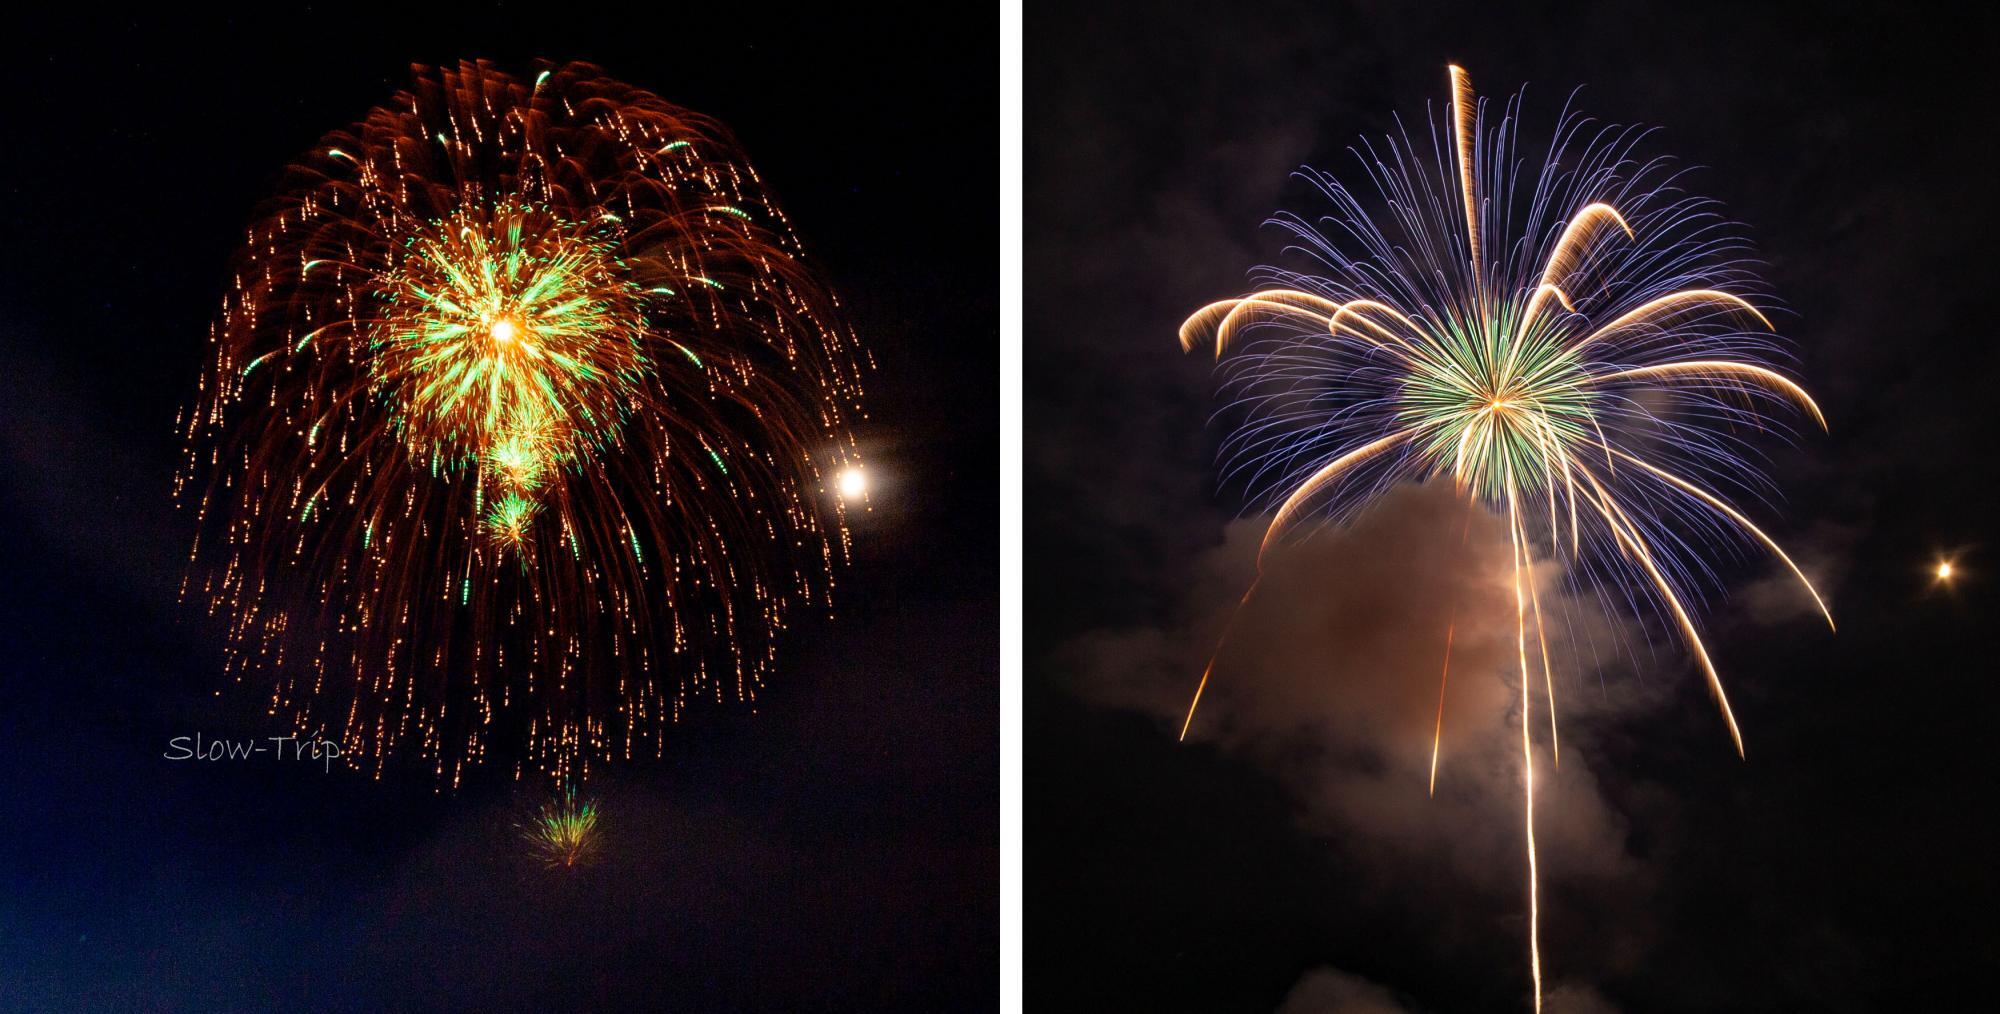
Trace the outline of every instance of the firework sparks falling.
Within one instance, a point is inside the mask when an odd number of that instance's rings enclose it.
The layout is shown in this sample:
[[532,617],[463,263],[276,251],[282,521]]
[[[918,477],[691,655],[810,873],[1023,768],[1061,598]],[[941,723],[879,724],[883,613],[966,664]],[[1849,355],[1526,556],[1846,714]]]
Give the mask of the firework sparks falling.
[[[1699,665],[1740,756],[1743,738],[1687,603],[1712,574],[1701,550],[1732,543],[1774,553],[1832,626],[1830,610],[1793,560],[1720,491],[1756,497],[1768,491],[1744,434],[1781,428],[1772,409],[1801,410],[1822,428],[1826,422],[1807,392],[1768,362],[1782,355],[1744,243],[1712,202],[1686,194],[1670,162],[1635,155],[1645,130],[1602,125],[1565,113],[1537,173],[1516,155],[1519,97],[1495,111],[1478,101],[1465,71],[1452,66],[1445,127],[1433,123],[1426,148],[1403,133],[1357,151],[1378,200],[1370,202],[1322,172],[1303,172],[1334,207],[1320,223],[1285,213],[1274,220],[1319,268],[1311,274],[1264,268],[1259,292],[1203,306],[1180,329],[1184,349],[1212,343],[1227,390],[1246,421],[1224,443],[1225,472],[1275,509],[1259,560],[1305,517],[1338,522],[1365,508],[1393,483],[1448,476],[1467,497],[1506,519],[1512,550],[1529,912],[1529,962],[1536,1010],[1542,998],[1535,816],[1534,666],[1540,663],[1552,762],[1557,755],[1555,689],[1542,605],[1531,570],[1538,552],[1560,560],[1570,586],[1610,607],[1615,599],[1669,619]],[[1189,703],[1184,739],[1228,634],[1227,627]],[[1432,761],[1444,726],[1442,685],[1450,672],[1449,624]]]
[[268,679],[271,712],[338,739],[379,774],[393,753],[412,749],[453,785],[502,733],[529,765],[566,780],[594,761],[661,749],[665,729],[694,699],[753,701],[775,662],[777,639],[796,608],[827,608],[849,538],[836,476],[860,465],[853,435],[867,360],[756,172],[721,125],[578,64],[547,67],[530,81],[467,63],[416,73],[413,87],[309,151],[247,232],[217,324],[197,403],[184,419],[189,454],[175,493],[200,519],[185,591],[226,620],[230,673]]

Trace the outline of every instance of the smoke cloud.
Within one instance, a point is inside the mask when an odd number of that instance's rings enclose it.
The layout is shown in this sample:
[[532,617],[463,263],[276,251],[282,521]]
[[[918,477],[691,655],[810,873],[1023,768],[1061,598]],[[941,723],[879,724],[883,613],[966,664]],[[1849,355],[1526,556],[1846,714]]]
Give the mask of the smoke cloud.
[[[1520,674],[1510,544],[1504,522],[1441,484],[1399,486],[1344,530],[1326,529],[1270,554],[1261,581],[1233,623],[1186,739],[1190,749],[1210,749],[1250,760],[1289,788],[1301,828],[1328,841],[1366,871],[1366,889],[1399,895],[1395,908],[1415,916],[1463,909],[1469,897],[1496,918],[1526,918]],[[1559,724],[1560,764],[1555,762],[1533,613],[1528,632],[1544,937],[1576,935],[1597,968],[1627,967],[1645,952],[1645,932],[1633,926],[1604,927],[1595,914],[1640,911],[1654,878],[1628,844],[1628,818],[1609,802],[1591,765],[1596,725],[1652,707],[1657,695],[1619,680],[1601,688],[1597,662],[1620,658],[1612,646],[1637,634],[1613,626],[1595,599],[1574,600],[1559,589],[1557,563],[1541,562],[1532,571],[1548,639]],[[1245,590],[1257,577],[1256,559],[1265,521],[1233,521],[1178,594],[1170,622],[1085,633],[1060,649],[1061,670],[1079,674],[1076,691],[1094,703],[1153,715],[1170,734],[1178,731],[1204,663]],[[1284,1010],[1397,1010],[1382,999],[1307,976]],[[1438,729],[1441,677],[1443,712],[1435,796],[1429,790],[1434,731]]]

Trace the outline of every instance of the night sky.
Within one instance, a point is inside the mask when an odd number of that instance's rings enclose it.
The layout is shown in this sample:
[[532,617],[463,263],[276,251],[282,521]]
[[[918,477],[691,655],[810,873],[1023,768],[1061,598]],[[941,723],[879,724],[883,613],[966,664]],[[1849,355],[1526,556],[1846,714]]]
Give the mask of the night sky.
[[[1025,43],[1025,906],[1029,1010],[1322,1011],[1525,1009],[1529,989],[1517,773],[1474,729],[1448,745],[1435,803],[1406,757],[1412,708],[1427,750],[1450,564],[1429,549],[1457,516],[1429,490],[1404,490],[1349,532],[1316,539],[1286,601],[1257,617],[1220,669],[1213,724],[1177,745],[1179,715],[1224,616],[1246,583],[1258,525],[1213,465],[1222,435],[1209,356],[1180,354],[1175,328],[1197,306],[1246,291],[1248,269],[1282,259],[1278,232],[1258,225],[1277,209],[1320,210],[1290,172],[1309,164],[1355,181],[1350,145],[1444,102],[1447,63],[1460,63],[1489,100],[1527,88],[1529,129],[1547,131],[1573,88],[1584,113],[1663,127],[1644,148],[1702,168],[1692,183],[1750,229],[1799,357],[1789,368],[1818,396],[1832,429],[1759,444],[1782,499],[1753,513],[1819,577],[1841,625],[1837,635],[1781,595],[1768,559],[1726,556],[1698,613],[1747,739],[1739,761],[1692,662],[1658,622],[1604,621],[1631,649],[1567,680],[1561,770],[1542,800],[1544,972],[1552,1011],[1964,1009],[1989,990],[1999,892],[1988,745],[2000,703],[1990,640],[2000,555],[1992,553],[1995,344],[1992,84],[1980,28],[1911,13],[1614,1],[1588,4],[1089,4],[1029,10]],[[1458,713],[1505,717],[1504,668],[1473,653],[1452,679],[1497,701]],[[1965,578],[1940,590],[1926,570],[1955,553]]]
[[[432,17],[413,4],[384,14],[320,4],[284,19],[94,18],[11,28],[0,201],[0,800],[0,1010],[483,1009],[983,1010],[995,1002],[998,914],[996,215],[992,20],[726,10],[698,16],[651,4],[628,12],[522,3]],[[694,707],[661,761],[614,766],[591,780],[605,807],[606,856],[592,868],[558,875],[528,860],[515,825],[535,799],[499,768],[451,795],[414,767],[378,781],[304,764],[167,762],[172,736],[255,738],[284,732],[223,680],[218,631],[176,596],[193,527],[168,496],[181,451],[173,418],[191,399],[232,250],[286,163],[409,83],[409,65],[479,57],[519,72],[535,57],[592,60],[613,76],[719,119],[733,131],[840,295],[878,364],[861,441],[875,478],[873,513],[855,524],[855,565],[841,576],[838,617],[796,622],[758,708]]]

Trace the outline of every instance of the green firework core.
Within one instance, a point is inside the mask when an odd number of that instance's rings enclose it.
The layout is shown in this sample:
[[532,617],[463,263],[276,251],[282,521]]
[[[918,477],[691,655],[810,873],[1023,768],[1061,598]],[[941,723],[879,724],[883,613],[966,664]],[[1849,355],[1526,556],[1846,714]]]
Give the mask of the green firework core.
[[508,202],[487,206],[471,200],[445,218],[427,224],[408,240],[394,266],[379,281],[381,316],[371,331],[370,361],[373,388],[385,399],[396,434],[420,463],[434,471],[478,470],[482,483],[494,487],[483,525],[505,543],[518,547],[534,514],[534,493],[559,469],[611,441],[650,365],[642,351],[644,296],[614,255],[619,223],[608,217],[582,226],[530,205]]
[[1521,329],[1519,307],[1513,307],[1465,328],[1455,319],[1432,333],[1431,354],[1409,371],[1398,399],[1398,415],[1416,432],[1416,444],[1432,471],[1448,473],[1485,496],[1498,499],[1508,485],[1521,492],[1539,490],[1555,480],[1567,447],[1590,441],[1595,407],[1584,382],[1588,377],[1575,346],[1558,327],[1537,320],[1537,326]]

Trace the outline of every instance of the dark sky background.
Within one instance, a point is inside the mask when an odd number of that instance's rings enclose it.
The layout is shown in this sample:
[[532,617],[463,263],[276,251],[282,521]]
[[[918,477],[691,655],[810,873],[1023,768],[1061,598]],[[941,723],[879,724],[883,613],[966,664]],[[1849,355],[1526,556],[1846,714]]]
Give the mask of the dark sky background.
[[[1247,269],[1280,256],[1272,211],[1318,209],[1287,174],[1306,163],[1354,178],[1348,146],[1444,101],[1447,62],[1467,66],[1481,94],[1496,101],[1527,85],[1529,130],[1547,131],[1573,87],[1585,113],[1663,127],[1646,149],[1704,167],[1694,184],[1747,225],[1792,316],[1781,321],[1833,431],[1764,446],[1782,501],[1754,513],[1821,578],[1842,628],[1832,636],[1781,594],[1768,561],[1726,558],[1701,620],[1746,734],[1748,761],[1738,761],[1692,662],[1656,624],[1603,620],[1631,655],[1568,677],[1560,770],[1543,797],[1543,944],[1551,1010],[1965,1009],[1989,993],[1997,883],[1989,747],[2000,696],[1993,674],[1995,355],[1992,335],[1994,94],[1981,26],[1896,10],[1611,1],[1586,4],[1088,4],[1028,11],[1026,43],[1026,992],[1030,1010],[1319,1011],[1523,1009],[1528,992],[1516,760],[1491,748],[1510,705],[1488,630],[1453,660],[1463,735],[1448,738],[1438,800],[1428,800],[1412,741],[1427,753],[1448,582],[1466,580],[1436,549],[1457,516],[1429,490],[1401,490],[1387,508],[1301,550],[1278,604],[1251,616],[1215,680],[1205,729],[1176,745],[1177,720],[1217,631],[1248,579],[1258,522],[1236,521],[1241,491],[1217,486],[1214,384],[1207,356],[1180,354],[1174,330],[1196,306],[1245,291]],[[1943,553],[1957,553],[1965,580],[1940,591],[1924,572]]]
[[[376,13],[318,4],[284,17],[206,20],[168,11],[136,20],[108,14],[10,28],[0,208],[0,785],[0,1008],[7,1010],[747,1009],[990,1010],[997,987],[997,483],[995,78],[992,16],[914,19],[828,11],[823,17],[634,4],[633,11],[520,3],[431,15],[422,4]],[[876,480],[874,513],[856,524],[857,564],[842,579],[839,619],[797,623],[759,709],[695,708],[663,762],[619,766],[592,780],[605,805],[603,862],[558,876],[527,861],[514,824],[535,800],[499,773],[442,797],[424,772],[403,771],[382,782],[297,764],[166,762],[171,736],[250,738],[281,733],[222,682],[219,639],[175,594],[193,527],[168,498],[180,451],[173,416],[190,399],[232,248],[286,162],[407,84],[410,65],[464,57],[525,69],[531,58],[580,59],[732,127],[843,299],[879,364],[863,441]]]

